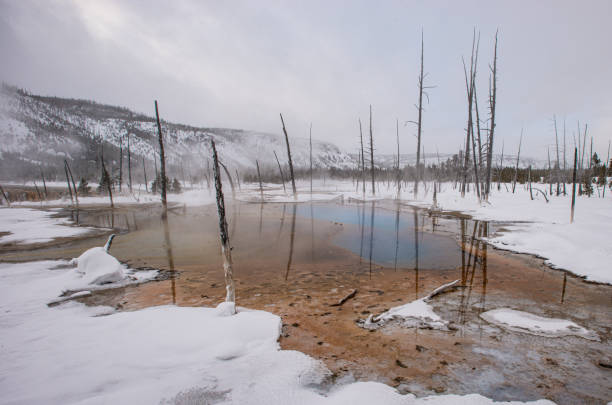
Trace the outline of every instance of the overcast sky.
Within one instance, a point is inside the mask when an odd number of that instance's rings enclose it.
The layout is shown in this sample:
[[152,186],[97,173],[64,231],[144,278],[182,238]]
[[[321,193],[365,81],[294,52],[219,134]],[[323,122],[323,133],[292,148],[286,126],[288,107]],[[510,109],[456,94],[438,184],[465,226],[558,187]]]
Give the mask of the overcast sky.
[[553,113],[561,125],[565,116],[569,145],[578,123],[587,123],[597,149],[604,153],[612,136],[612,1],[285,1],[126,1],[56,1],[0,0],[0,79],[38,94],[90,99],[153,114],[153,99],[159,100],[161,114],[166,120],[199,126],[238,128],[280,133],[279,111],[284,115],[290,136],[306,137],[312,121],[314,138],[333,142],[351,152],[358,147],[358,118],[367,123],[369,103],[373,106],[375,146],[380,154],[395,151],[395,120],[399,118],[401,153],[415,153],[415,125],[403,123],[416,118],[417,87],[421,28],[424,32],[427,84],[433,85],[424,116],[423,137],[426,152],[456,152],[462,143],[467,113],[462,56],[469,57],[473,27],[481,32],[481,45],[478,86],[480,106],[484,116],[488,78],[495,31],[499,29],[499,68],[496,152],[505,141],[505,153],[516,153],[520,131],[524,126],[527,155],[545,158],[547,146],[554,146]]

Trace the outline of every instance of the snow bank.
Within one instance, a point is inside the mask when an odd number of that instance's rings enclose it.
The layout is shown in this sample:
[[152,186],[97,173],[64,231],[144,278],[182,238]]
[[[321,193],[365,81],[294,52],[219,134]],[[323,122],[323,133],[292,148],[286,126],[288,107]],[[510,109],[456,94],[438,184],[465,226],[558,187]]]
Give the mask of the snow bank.
[[409,327],[428,328],[446,330],[449,322],[444,320],[434,312],[432,306],[427,303],[435,296],[457,285],[460,280],[458,280],[445,284],[437,288],[424,298],[418,299],[403,305],[397,306],[390,309],[377,316],[371,315],[360,325],[367,329],[376,329],[388,322],[394,321],[398,321],[404,326]]
[[86,251],[74,260],[78,266],[76,271],[82,275],[84,284],[103,284],[117,282],[125,279],[124,268],[118,260],[107,252],[104,247],[94,247]]
[[501,308],[483,312],[480,316],[485,320],[509,330],[547,337],[576,336],[591,340],[599,341],[599,337],[595,333],[584,328],[571,321],[562,319],[541,317],[530,313],[506,308]]
[[[278,340],[281,324],[280,317],[263,311],[251,311],[239,308],[236,316],[218,316],[218,309],[163,306],[132,312],[118,312],[106,307],[87,307],[72,300],[50,308],[46,303],[56,298],[74,272],[61,261],[14,264],[0,264],[0,348],[0,403],[90,404],[131,403],[323,404],[493,404],[492,400],[476,395],[445,395],[417,399],[411,395],[400,395],[395,389],[379,383],[364,382],[335,386],[325,395],[322,384],[329,372],[321,363],[299,352],[279,350]],[[542,400],[532,403],[543,405],[553,402]]]
[[9,232],[8,235],[0,236],[0,244],[11,243],[25,244],[42,243],[51,241],[55,238],[81,236],[94,230],[93,228],[70,226],[73,222],[65,218],[53,218],[56,213],[26,208],[0,208],[0,232]]

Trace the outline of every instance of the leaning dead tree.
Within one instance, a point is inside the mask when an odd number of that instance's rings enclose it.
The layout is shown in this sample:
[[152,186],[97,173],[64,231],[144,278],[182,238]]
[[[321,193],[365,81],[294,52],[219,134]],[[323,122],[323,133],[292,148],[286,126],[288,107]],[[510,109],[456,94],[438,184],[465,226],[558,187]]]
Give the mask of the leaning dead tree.
[[283,130],[285,137],[287,149],[289,166],[292,185],[293,195],[294,193],[294,198],[297,198],[297,194],[295,182],[293,166],[288,136],[282,114],[280,114]]
[[[64,160],[65,166],[66,171],[67,169],[67,175],[69,175],[72,183],[73,193],[74,191],[74,197],[76,202],[76,206],[77,210],[79,209],[79,205],[78,194],[73,175],[70,167],[66,159]],[[70,183],[68,185],[70,188]]]
[[157,99],[155,101],[155,105],[156,121],[158,130],[159,140],[159,146],[160,148],[159,152],[161,172],[161,196],[162,204],[164,212],[163,215],[167,215],[167,201],[166,192],[167,188],[166,175],[165,159],[163,139],[162,130],[159,116]]
[[4,198],[4,199],[9,207],[11,206],[10,201],[6,193],[0,184],[0,192]]
[[[220,171],[219,162],[215,145],[214,140],[211,140],[211,145],[213,156],[213,169],[216,193],[216,199],[219,221],[219,228],[223,258],[224,262],[223,264],[226,288],[226,296],[225,301],[235,303],[235,287],[233,277],[232,259],[228,228],[225,212],[225,206]],[[235,305],[234,307],[234,314],[235,312]]]
[[261,176],[260,169],[257,158],[256,161],[256,165],[258,178],[260,193],[262,203],[264,201],[263,186]]
[[232,198],[235,199],[235,189],[231,174],[230,173],[226,166],[222,163],[224,162],[219,161],[219,163],[225,172],[227,177],[230,184],[231,189],[232,193]]
[[573,223],[574,219],[575,198],[576,196],[576,185],[577,169],[577,165],[578,151],[575,147],[574,162],[573,172],[572,179],[572,193],[571,208],[570,223]]
[[273,151],[279,169],[280,177],[281,175],[281,180],[283,187],[284,192],[286,193],[285,180],[281,166],[279,160],[275,151]]
[[498,33],[497,30],[495,35],[494,56],[493,65],[491,68],[491,87],[489,97],[490,121],[490,127],[488,137],[487,163],[486,172],[485,200],[488,200],[490,189],[493,150],[496,112],[497,78],[497,55]]

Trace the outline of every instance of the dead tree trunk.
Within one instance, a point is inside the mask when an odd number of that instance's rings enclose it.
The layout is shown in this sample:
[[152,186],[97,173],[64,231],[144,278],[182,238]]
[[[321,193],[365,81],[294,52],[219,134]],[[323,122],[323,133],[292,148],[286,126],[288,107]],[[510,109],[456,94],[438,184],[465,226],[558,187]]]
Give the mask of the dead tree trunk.
[[41,167],[40,170],[40,171],[42,179],[43,185],[45,201],[47,199],[48,195],[45,178]]
[[360,118],[359,120],[360,137],[361,151],[361,173],[362,187],[363,195],[365,196],[366,189],[365,182],[365,163],[364,150],[363,141],[362,126]]
[[417,151],[416,170],[416,174],[414,186],[414,197],[416,200],[418,193],[418,186],[420,179],[420,157],[421,145],[422,123],[422,114],[423,108],[422,104],[423,100],[423,92],[424,70],[424,45],[423,32],[422,30],[421,43],[420,72],[418,84],[419,90],[418,116],[417,127]]
[[488,142],[487,163],[487,168],[486,183],[485,194],[487,201],[489,196],[490,191],[491,171],[493,150],[495,126],[496,110],[496,98],[497,88],[496,84],[497,80],[497,55],[498,33],[496,30],[494,52],[494,61],[492,69],[492,90],[490,96],[490,109],[491,119]]
[[276,153],[277,152],[273,151],[279,169],[280,177],[281,175],[281,180],[283,187],[284,192],[286,193],[285,180],[281,167],[281,166]]
[[498,175],[497,190],[500,191],[500,184],[503,171],[503,166],[504,148],[504,140],[502,143],[502,149],[500,163],[500,167],[498,170]]
[[309,150],[310,170],[310,193],[312,197],[313,187],[313,173],[312,152],[312,123],[310,124],[309,139],[309,146],[310,146]]
[[371,176],[371,180],[372,194],[375,195],[375,184],[374,163],[374,155],[373,150],[374,152],[373,143],[372,118],[372,106],[370,105],[369,123],[370,145],[370,156]]
[[470,141],[471,133],[473,126],[472,119],[473,85],[473,79],[474,59],[476,48],[476,33],[474,30],[473,37],[472,50],[470,62],[470,72],[468,77],[467,69],[465,65],[465,61],[463,61],[467,95],[468,101],[468,119],[466,131],[466,139],[465,156],[463,170],[463,181],[461,191],[461,196],[465,198],[468,176],[468,172],[470,149]]
[[523,127],[521,130],[521,134],[519,142],[519,146],[518,151],[516,164],[512,188],[512,192],[514,195],[518,174],[518,170],[520,158],[520,154],[522,141],[523,133]]
[[0,191],[2,194],[2,195],[7,203],[7,204],[10,208],[10,201],[7,195],[1,185],[0,186]]
[[229,181],[232,192],[232,198],[235,199],[235,190],[233,181],[230,173],[226,166],[220,161],[219,162],[219,163],[224,170]]
[[129,190],[131,194],[132,192],[132,183],[131,162],[131,156],[130,139],[130,135],[128,131],[127,138],[127,149],[128,147],[127,154],[128,172]]
[[[159,116],[157,99],[155,101],[155,105],[156,121],[158,130],[159,140],[159,148],[160,146],[159,155],[160,159],[161,181],[161,194],[162,206],[164,211],[163,216],[167,215],[167,197],[166,192],[167,188],[166,175],[165,159],[163,139],[162,130]],[[216,157],[216,151],[215,154]]]
[[289,166],[292,185],[293,195],[294,193],[294,198],[297,199],[297,194],[295,182],[293,166],[288,136],[282,114],[280,114],[283,130],[285,137],[287,149]]
[[560,162],[559,145],[558,132],[557,127],[556,116],[553,116],[555,134],[556,148],[556,156],[557,158],[555,171],[556,183],[557,184],[556,189],[556,195],[559,196],[560,194]]
[[102,174],[103,182],[106,183],[108,190],[110,202],[110,206],[112,210],[114,207],[113,197],[112,192],[112,182],[109,174],[106,168],[103,155],[103,150],[101,153],[100,161],[101,159]]
[[[226,288],[226,296],[225,301],[235,303],[235,290],[233,274],[231,250],[226,217],[225,212],[225,206],[220,173],[218,158],[214,140],[211,140],[211,144],[213,155],[213,168],[216,192],[216,198],[219,220],[219,228],[222,252],[224,260],[223,264]],[[235,305],[234,307],[234,314],[235,312]]]
[[122,143],[122,138],[120,138],[120,148],[119,167],[119,191],[121,194],[122,188],[122,184],[123,180],[122,175],[123,154]]
[[147,177],[146,172],[146,164],[144,156],[143,158],[143,173],[144,175],[145,189],[147,193],[148,191]]
[[397,160],[396,173],[397,179],[396,177],[397,187],[397,199],[401,198],[400,197],[401,189],[401,182],[400,161],[400,154],[399,133],[399,121],[400,120],[396,119],[396,132],[397,154]]
[[258,177],[260,191],[261,199],[262,203],[264,200],[263,187],[262,182],[258,160],[256,160],[256,165]]
[[66,159],[64,162],[71,180],[74,193],[75,200],[76,202],[76,206],[77,210],[79,209],[79,205],[78,194],[77,190],[71,169]]
[[69,192],[71,200],[71,204],[74,204],[74,200],[72,190],[72,188],[70,184],[69,176],[67,167],[66,160],[64,161],[65,165],[64,166],[66,179],[67,185]]
[[572,195],[571,208],[570,223],[573,223],[574,219],[575,200],[576,194],[576,188],[577,166],[577,157],[578,155],[577,148],[575,148],[574,163],[573,173],[572,178]]
[[530,199],[533,200],[532,186],[531,177],[531,165],[529,165],[528,170],[528,184],[530,195]]
[[236,174],[236,178],[239,191],[241,190],[241,187],[239,174],[236,168],[235,170]]

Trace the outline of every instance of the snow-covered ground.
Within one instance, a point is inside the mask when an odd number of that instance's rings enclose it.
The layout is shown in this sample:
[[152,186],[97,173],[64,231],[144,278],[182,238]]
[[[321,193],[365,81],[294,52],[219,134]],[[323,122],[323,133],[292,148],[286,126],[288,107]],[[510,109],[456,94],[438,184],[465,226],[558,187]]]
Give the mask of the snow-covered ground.
[[599,340],[599,337],[594,333],[579,325],[571,321],[562,319],[541,317],[530,313],[506,308],[499,308],[485,312],[479,315],[487,321],[509,330],[549,337],[573,336],[577,336],[592,340]]
[[65,218],[54,218],[55,213],[51,212],[25,208],[11,208],[9,209],[0,209],[0,232],[8,232],[8,234],[0,237],[0,244],[11,243],[23,244],[42,243],[48,242],[59,237],[70,237],[83,235],[92,231],[92,228],[69,226],[72,222]]
[[[270,313],[239,308],[237,315],[227,316],[223,309],[163,306],[131,312],[118,312],[108,307],[89,307],[71,300],[52,307],[46,305],[56,300],[78,274],[66,261],[44,261],[18,264],[0,264],[0,393],[0,404],[123,404],[146,403],[180,404],[193,403],[273,404],[493,404],[491,400],[476,394],[463,396],[443,395],[418,399],[411,395],[401,395],[392,387],[372,381],[327,386],[322,384],[329,372],[322,363],[299,352],[280,350],[278,342],[281,324],[280,318]],[[532,403],[543,405],[552,402],[541,400]]]

